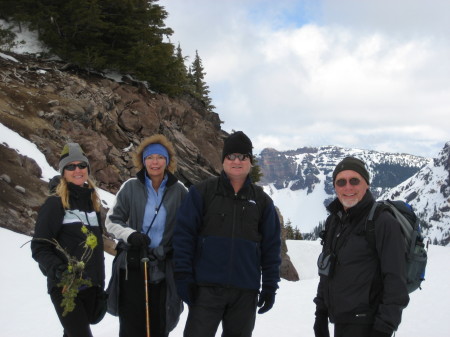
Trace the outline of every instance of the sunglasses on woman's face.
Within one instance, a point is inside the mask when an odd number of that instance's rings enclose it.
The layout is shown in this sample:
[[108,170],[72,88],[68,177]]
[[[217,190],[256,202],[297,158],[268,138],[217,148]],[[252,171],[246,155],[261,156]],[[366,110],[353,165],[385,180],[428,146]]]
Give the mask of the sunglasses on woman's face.
[[344,179],[340,179],[336,180],[335,184],[340,187],[343,187],[347,185],[347,181],[350,185],[355,186],[356,186],[360,184],[360,179],[356,178],[352,178],[348,180]]
[[247,159],[248,157],[249,159],[249,155],[247,154],[230,154],[226,155],[226,158],[232,161],[234,161],[236,158],[240,160],[238,161],[243,161]]
[[65,167],[64,169],[69,171],[73,171],[78,167],[80,169],[85,169],[89,166],[86,163],[82,162],[81,163],[75,164],[70,164],[66,166]]

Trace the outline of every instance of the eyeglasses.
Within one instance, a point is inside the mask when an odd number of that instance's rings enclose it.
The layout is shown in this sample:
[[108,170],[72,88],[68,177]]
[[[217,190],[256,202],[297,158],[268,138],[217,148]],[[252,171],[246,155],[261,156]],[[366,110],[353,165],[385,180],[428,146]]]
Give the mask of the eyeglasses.
[[88,166],[88,164],[84,162],[80,162],[82,163],[74,164],[70,164],[64,167],[64,170],[73,171],[78,167],[80,169],[86,169]]
[[357,178],[352,178],[347,181],[346,179],[342,179],[336,180],[335,184],[340,187],[343,187],[347,185],[347,183],[348,181],[350,185],[355,186],[359,185],[361,181]]
[[226,158],[232,161],[234,161],[236,158],[240,160],[238,161],[244,161],[248,158],[250,158],[251,157],[247,154],[229,154],[225,156],[227,157]]

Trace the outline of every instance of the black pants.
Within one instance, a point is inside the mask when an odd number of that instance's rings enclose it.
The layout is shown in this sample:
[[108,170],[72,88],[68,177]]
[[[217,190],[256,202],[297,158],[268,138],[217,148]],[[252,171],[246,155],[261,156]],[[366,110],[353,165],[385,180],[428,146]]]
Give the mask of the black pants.
[[61,288],[53,288],[50,294],[51,299],[57,313],[59,319],[64,329],[64,337],[92,337],[92,333],[90,328],[89,319],[92,315],[95,307],[97,291],[95,287],[90,287],[79,292],[75,300],[75,307],[73,311],[68,313],[65,317],[61,316],[64,310],[61,306],[62,296]]
[[[121,270],[120,280],[119,311],[120,332],[118,337],[146,337],[146,329],[147,325],[146,318],[145,289],[144,273],[142,268],[135,268],[132,267],[128,269],[127,280],[125,270]],[[165,280],[157,284],[149,284],[148,288],[149,294],[150,328],[150,333],[152,337],[165,337],[169,335],[165,333],[165,305],[166,285]]]
[[222,322],[223,332],[221,337],[250,337],[254,328],[256,316],[257,292],[230,288],[218,287],[200,286],[197,290],[197,295],[192,306],[189,308],[189,312],[184,333],[184,337],[214,337],[221,321]]
[[372,325],[370,324],[335,324],[334,333],[334,337],[370,337],[370,336],[372,329]]

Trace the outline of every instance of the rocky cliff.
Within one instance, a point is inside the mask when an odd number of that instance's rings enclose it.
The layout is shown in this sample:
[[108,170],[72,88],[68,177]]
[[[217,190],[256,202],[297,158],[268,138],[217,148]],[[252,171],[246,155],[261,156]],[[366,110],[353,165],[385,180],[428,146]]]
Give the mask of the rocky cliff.
[[430,159],[406,154],[388,153],[369,150],[348,149],[335,146],[323,146],[318,148],[308,147],[300,148],[296,150],[280,151],[270,148],[265,148],[257,159],[263,174],[261,181],[264,185],[271,184],[278,189],[288,188],[293,191],[300,190],[306,190],[308,194],[312,193],[321,180],[325,178],[325,192],[331,196],[334,194],[331,175],[337,163],[346,156],[355,156],[365,160],[371,175],[371,190],[378,196],[396,186],[416,173],[430,161]]
[[[221,121],[218,114],[209,111],[200,103],[188,97],[174,99],[151,91],[142,83],[125,76],[116,80],[97,74],[90,73],[59,61],[42,60],[35,57],[8,53],[8,57],[0,57],[0,123],[34,143],[50,165],[56,169],[62,144],[71,141],[80,143],[90,160],[92,173],[99,187],[112,193],[116,193],[122,183],[136,173],[131,163],[131,154],[142,139],[155,133],[163,133],[173,142],[178,156],[178,169],[175,175],[187,186],[219,173],[221,169],[220,153],[226,133],[221,128]],[[38,209],[48,194],[47,182],[41,180],[41,170],[34,160],[18,153],[0,143],[0,213],[0,226],[25,234],[32,234]],[[281,276],[295,273],[295,269],[284,253],[288,269],[294,269]]]
[[[178,177],[186,186],[220,172],[221,166],[219,150],[222,146],[225,133],[221,129],[219,116],[184,100],[177,100],[153,93],[142,84],[123,77],[120,83],[98,75],[90,74],[55,61],[43,61],[30,56],[14,55],[14,59],[0,58],[0,122],[35,144],[44,155],[51,166],[57,167],[61,146],[70,140],[80,143],[90,159],[92,173],[99,187],[108,191],[115,193],[123,182],[135,174],[131,161],[131,154],[135,146],[145,137],[155,133],[163,133],[173,142],[179,158]],[[14,210],[34,209],[42,203],[46,189],[45,183],[40,180],[40,172],[33,160],[16,155],[1,145],[2,157],[9,159],[1,161],[0,169],[28,191],[21,199],[27,202],[9,202],[14,196],[6,190],[1,197]],[[29,219],[25,224],[10,218],[21,228],[20,232],[31,233],[33,229],[33,220]],[[38,192],[32,197],[32,191]]]

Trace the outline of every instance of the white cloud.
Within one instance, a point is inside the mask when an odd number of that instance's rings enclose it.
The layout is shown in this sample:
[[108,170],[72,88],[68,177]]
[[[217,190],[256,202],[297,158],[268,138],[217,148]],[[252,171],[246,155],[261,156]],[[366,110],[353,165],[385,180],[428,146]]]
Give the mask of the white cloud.
[[450,137],[450,120],[447,116],[450,104],[450,46],[448,32],[450,25],[447,15],[450,5],[447,1],[398,0],[394,2],[386,0],[368,1],[344,0],[304,1],[294,0],[273,1],[251,0],[242,1],[176,0],[161,0],[169,14],[166,24],[175,30],[172,42],[180,42],[184,55],[192,57],[198,49],[207,74],[205,78],[211,90],[210,94],[227,131],[243,130],[255,141],[255,153],[269,146],[282,150],[306,146],[333,145],[404,152],[434,157]]

